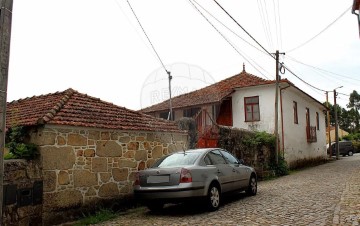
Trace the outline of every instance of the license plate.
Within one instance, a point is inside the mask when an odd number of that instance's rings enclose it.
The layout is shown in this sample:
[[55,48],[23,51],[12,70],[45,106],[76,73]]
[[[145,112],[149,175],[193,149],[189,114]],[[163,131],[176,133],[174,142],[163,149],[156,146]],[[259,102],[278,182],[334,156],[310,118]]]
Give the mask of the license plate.
[[149,176],[147,179],[147,183],[164,183],[169,182],[169,176],[167,175],[165,176]]

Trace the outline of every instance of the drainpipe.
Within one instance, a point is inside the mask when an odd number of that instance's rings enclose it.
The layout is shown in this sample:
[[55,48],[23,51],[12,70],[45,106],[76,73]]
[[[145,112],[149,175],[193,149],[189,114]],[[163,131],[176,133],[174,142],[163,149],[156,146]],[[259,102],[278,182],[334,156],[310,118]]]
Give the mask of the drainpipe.
[[282,91],[290,87],[290,84],[289,86],[282,88],[280,88],[280,100],[281,116],[281,121],[282,137],[282,157],[284,157],[284,130],[283,115],[283,108],[282,95]]

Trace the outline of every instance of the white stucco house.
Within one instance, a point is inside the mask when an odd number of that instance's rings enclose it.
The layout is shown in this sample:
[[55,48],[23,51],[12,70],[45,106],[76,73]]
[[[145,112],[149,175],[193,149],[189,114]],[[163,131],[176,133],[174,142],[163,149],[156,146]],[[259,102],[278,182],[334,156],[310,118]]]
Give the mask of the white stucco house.
[[[265,131],[273,134],[275,131],[275,89],[276,85],[274,80],[266,80],[245,72],[245,66],[242,72],[219,82],[195,91],[172,98],[173,114],[173,121],[183,117],[194,117],[198,125],[203,131],[206,134],[206,128],[215,123],[222,125],[256,131]],[[278,118],[279,150],[290,166],[295,165],[300,161],[311,161],[326,158],[326,140],[325,113],[327,109],[324,105],[297,87],[286,79],[281,79],[280,84]],[[141,110],[143,112],[158,117],[167,118],[169,111],[169,101],[164,102],[151,106]],[[206,136],[200,134],[199,141],[199,146],[212,146],[206,142]]]

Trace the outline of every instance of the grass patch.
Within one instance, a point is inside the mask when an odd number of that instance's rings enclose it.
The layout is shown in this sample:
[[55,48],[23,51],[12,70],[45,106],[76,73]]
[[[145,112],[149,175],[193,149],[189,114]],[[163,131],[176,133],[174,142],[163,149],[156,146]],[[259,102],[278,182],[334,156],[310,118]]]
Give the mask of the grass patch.
[[79,226],[95,224],[110,220],[115,218],[119,215],[117,213],[111,210],[107,209],[101,209],[98,211],[94,213],[96,214],[90,215],[92,214],[86,215],[83,216],[85,217],[74,224],[75,226]]

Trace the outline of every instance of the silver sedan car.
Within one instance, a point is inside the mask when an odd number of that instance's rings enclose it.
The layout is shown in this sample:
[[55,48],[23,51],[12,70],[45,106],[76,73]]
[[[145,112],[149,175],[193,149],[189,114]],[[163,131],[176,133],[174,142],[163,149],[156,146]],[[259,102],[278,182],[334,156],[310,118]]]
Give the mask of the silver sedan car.
[[218,148],[208,148],[206,149],[195,149],[177,152],[166,156],[160,159],[150,168],[140,171],[136,175],[136,179],[134,189],[134,196],[141,202],[145,203],[151,211],[156,211],[162,209],[165,203],[174,203],[201,198],[209,209],[213,211],[218,209],[221,203],[222,194],[229,192],[240,191],[246,191],[247,194],[252,196],[257,194],[257,176],[255,170],[248,166],[243,165],[241,161],[225,150]]

